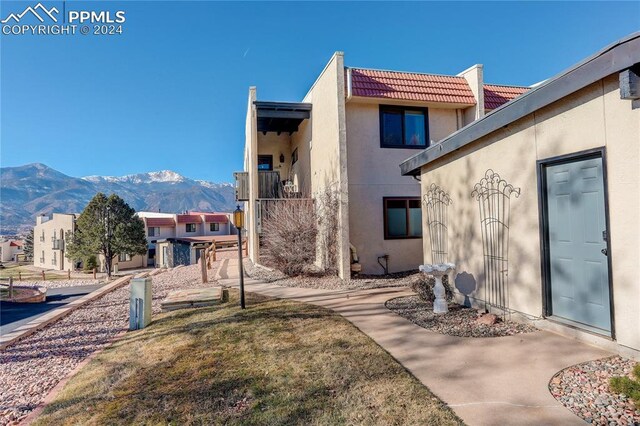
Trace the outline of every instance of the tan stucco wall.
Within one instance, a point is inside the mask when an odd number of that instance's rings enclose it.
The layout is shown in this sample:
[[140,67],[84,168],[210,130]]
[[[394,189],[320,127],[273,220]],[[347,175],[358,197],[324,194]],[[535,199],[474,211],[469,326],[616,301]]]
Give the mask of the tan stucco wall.
[[464,110],[464,125],[468,124],[484,116],[485,115],[484,104],[484,85],[483,64],[476,64],[458,74],[458,76],[465,78],[476,100],[476,105]]
[[[64,256],[64,252],[60,250],[54,250],[52,239],[55,230],[56,237],[66,239],[66,232],[73,229],[74,225],[74,215],[53,213],[51,219],[44,222],[42,217],[38,217],[34,231],[34,253],[33,258],[34,266],[48,269],[61,270],[73,269],[74,265]],[[52,261],[55,251],[56,265],[52,265]],[[43,253],[44,251],[44,262],[40,262]],[[44,241],[41,241],[41,237],[44,232]]]
[[291,166],[291,178],[298,191],[305,196],[309,196],[311,191],[310,153],[310,149],[312,141],[311,128],[310,120],[304,120],[300,125],[298,131],[291,136],[291,154],[296,148],[298,151],[298,161]]
[[245,218],[246,222],[244,231],[248,238],[248,252],[250,259],[254,262],[258,262],[259,258],[259,251],[258,236],[256,226],[256,200],[258,196],[257,163],[257,122],[256,111],[254,103],[256,99],[256,87],[250,87],[247,103],[247,109],[245,127],[245,147],[244,170],[249,172],[249,201],[244,203]]
[[[338,216],[339,225],[337,231],[338,248],[340,261],[338,266],[339,274],[342,278],[350,278],[349,245],[348,192],[346,136],[344,71],[344,60],[342,52],[336,52],[303,100],[313,104],[309,125],[312,129],[305,129],[305,133],[311,136],[309,158],[311,189],[312,196],[316,197],[324,192],[326,188],[336,191],[340,197]],[[322,252],[323,246],[319,245],[318,249]]]
[[[261,133],[257,134],[258,141],[257,145],[258,149],[258,155],[271,155],[273,158],[273,171],[279,171],[281,181],[287,180],[290,177],[289,174],[291,159],[291,143],[289,133],[283,133],[279,135],[273,132],[268,132],[266,135]],[[284,155],[285,159],[284,163],[280,163],[280,154]]]
[[[630,101],[619,100],[618,75],[613,75],[532,114],[469,145],[461,150],[424,167],[421,174],[423,194],[430,183],[441,185],[451,196],[453,203],[449,208],[449,261],[458,264],[458,273],[470,273],[477,284],[468,292],[471,297],[483,298],[483,258],[477,201],[470,196],[474,186],[483,176],[487,169],[492,169],[514,186],[521,188],[521,196],[511,198],[510,246],[509,251],[509,290],[510,308],[534,317],[542,316],[542,292],[536,161],[605,146],[607,155],[611,250],[612,261],[614,313],[617,341],[622,345],[640,350],[640,311],[637,307],[640,296],[640,284],[637,278],[637,265],[640,258],[640,215],[639,211],[640,183],[640,109],[633,110]],[[429,234],[423,214],[425,245]],[[431,252],[425,249],[425,262],[431,263]]]
[[[398,196],[420,196],[420,183],[411,177],[402,176],[398,164],[408,157],[416,153],[416,149],[380,148],[379,104],[354,102],[350,101],[346,106],[347,138],[349,181],[350,242],[356,247],[364,273],[371,274],[380,274],[384,272],[377,261],[378,256],[389,254],[389,272],[414,270],[423,263],[422,239],[384,240],[384,220],[383,197]],[[457,130],[456,109],[428,108],[429,136],[433,144]]]

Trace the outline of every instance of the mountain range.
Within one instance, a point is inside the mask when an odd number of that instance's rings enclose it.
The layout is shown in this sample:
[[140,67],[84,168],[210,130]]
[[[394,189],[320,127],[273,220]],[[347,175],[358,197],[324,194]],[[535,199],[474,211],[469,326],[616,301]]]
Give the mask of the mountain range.
[[157,211],[177,213],[189,210],[231,212],[235,206],[235,195],[233,183],[216,183],[188,178],[169,170],[129,175],[119,177],[103,176],[71,177],[40,163],[34,163],[21,166],[0,168],[0,235],[11,235],[21,233],[34,226],[36,215],[53,213],[80,213],[97,192],[108,194],[114,193],[120,196],[132,207],[138,211]]

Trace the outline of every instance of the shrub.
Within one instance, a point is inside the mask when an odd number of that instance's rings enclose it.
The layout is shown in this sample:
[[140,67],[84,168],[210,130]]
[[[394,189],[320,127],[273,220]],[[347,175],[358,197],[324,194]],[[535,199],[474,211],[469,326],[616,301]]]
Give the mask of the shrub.
[[264,213],[262,222],[261,251],[265,263],[279,270],[289,276],[295,276],[303,274],[305,270],[309,270],[316,260],[317,218],[313,201],[308,199],[284,199],[270,202]]
[[91,255],[86,258],[84,262],[84,270],[87,271],[91,271],[95,268],[98,268],[98,263],[97,258],[95,255]]
[[340,261],[339,250],[338,231],[340,226],[338,216],[340,205],[340,201],[339,194],[330,187],[326,187],[323,191],[316,196],[316,211],[318,227],[318,243],[321,248],[319,260],[325,274],[337,274],[338,270],[338,262]]
[[623,394],[633,400],[637,408],[640,409],[640,364],[635,364],[633,371],[633,379],[626,376],[620,377],[612,377],[610,380],[610,387],[613,392]]
[[[422,274],[418,274],[416,280],[412,283],[411,287],[414,292],[416,292],[420,299],[425,301],[432,302],[435,300],[434,288],[435,284],[435,278],[433,277]],[[445,289],[445,298],[450,303],[453,299],[453,292],[448,283],[448,276],[443,276],[443,285]]]

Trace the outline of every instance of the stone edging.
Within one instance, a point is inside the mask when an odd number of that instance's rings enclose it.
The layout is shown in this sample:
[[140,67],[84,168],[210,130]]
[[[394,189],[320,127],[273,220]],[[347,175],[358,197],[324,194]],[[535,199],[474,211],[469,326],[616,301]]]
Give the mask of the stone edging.
[[30,335],[52,323],[68,315],[75,310],[97,299],[110,292],[127,284],[133,278],[144,278],[148,276],[150,272],[144,272],[133,276],[129,275],[118,279],[64,306],[39,317],[9,333],[0,337],[0,352],[19,340],[24,338]]

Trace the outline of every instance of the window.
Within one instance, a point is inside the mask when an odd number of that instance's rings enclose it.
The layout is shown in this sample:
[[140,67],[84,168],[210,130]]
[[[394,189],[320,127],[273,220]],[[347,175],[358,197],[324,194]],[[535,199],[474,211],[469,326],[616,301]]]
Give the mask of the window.
[[296,163],[298,160],[298,150],[297,148],[293,150],[292,157],[292,165]]
[[196,224],[194,223],[187,223],[186,226],[186,232],[191,233],[196,232]]
[[425,148],[428,144],[428,132],[427,128],[428,118],[427,109],[425,108],[392,106],[380,105],[380,127],[381,147],[394,148]]
[[57,261],[56,257],[56,253],[54,250],[52,259],[51,263],[52,265],[56,265]]
[[152,237],[155,236],[159,236],[160,234],[160,228],[158,227],[149,227],[148,230],[148,236]]
[[387,197],[383,199],[384,209],[384,239],[422,238],[422,222],[420,197]]
[[210,223],[210,230],[211,232],[215,232],[219,231],[219,223]]
[[118,257],[119,262],[126,262],[131,260],[131,256],[128,254],[121,253]]
[[265,171],[272,171],[273,169],[273,156],[271,155],[259,155],[258,158],[258,170]]

